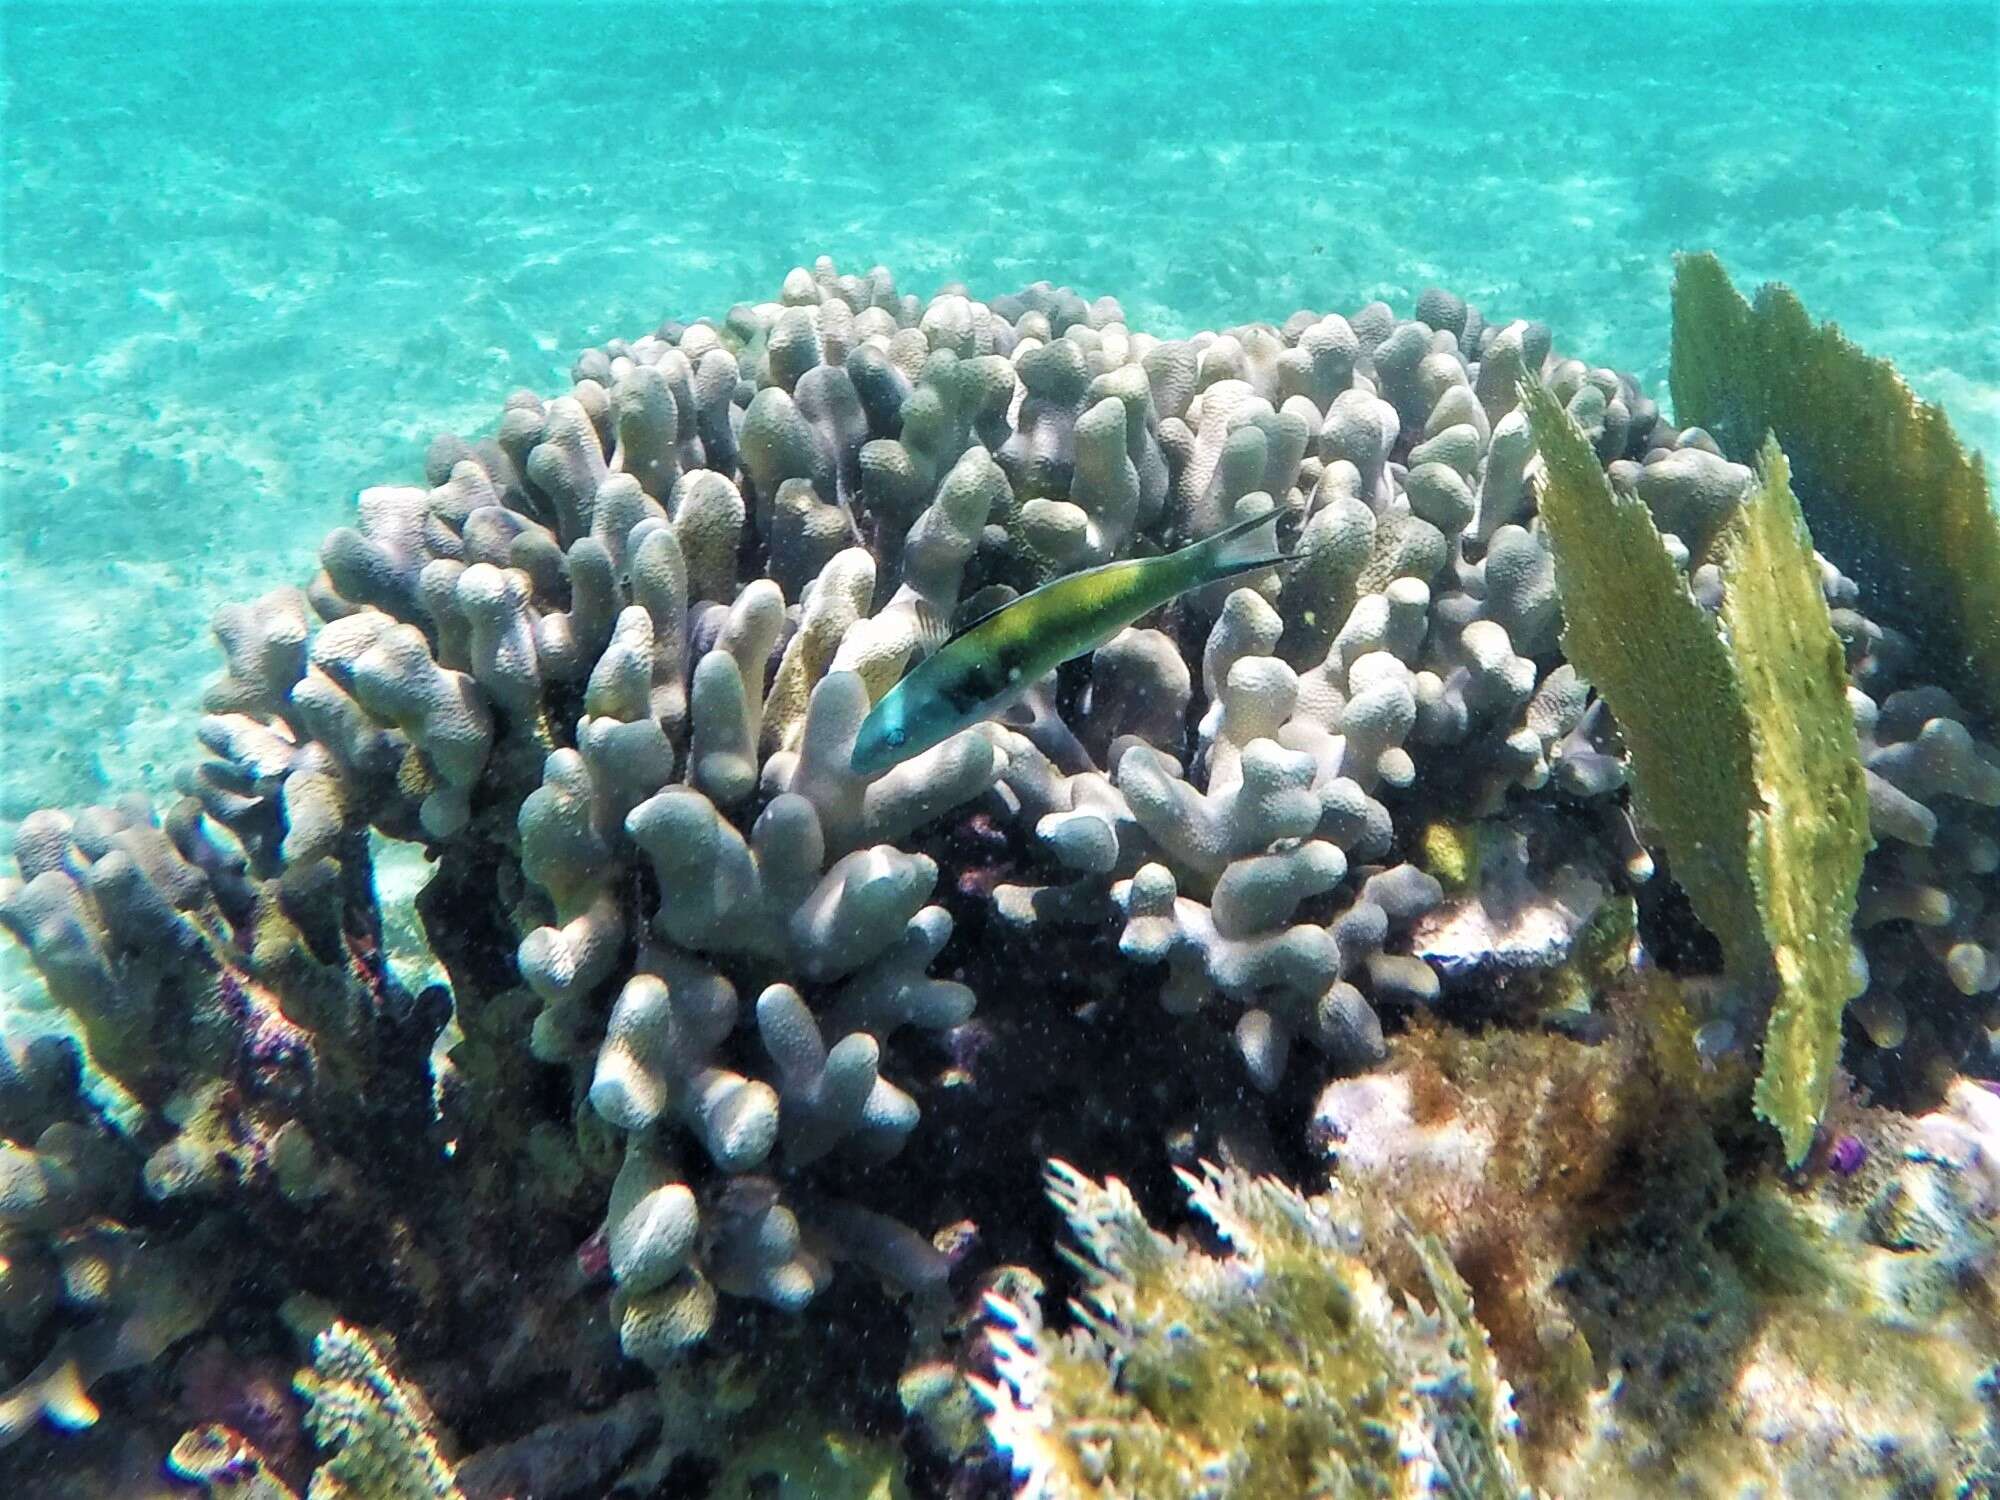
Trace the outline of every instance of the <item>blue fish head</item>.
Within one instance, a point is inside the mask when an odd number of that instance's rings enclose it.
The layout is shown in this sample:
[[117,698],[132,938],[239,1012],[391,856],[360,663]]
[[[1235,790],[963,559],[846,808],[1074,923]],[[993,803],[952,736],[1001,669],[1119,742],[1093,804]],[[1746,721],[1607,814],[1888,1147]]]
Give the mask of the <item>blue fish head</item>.
[[950,703],[937,690],[931,675],[920,670],[898,683],[875,704],[861,725],[849,762],[854,774],[875,777],[941,743],[977,718]]
[[857,775],[872,777],[879,776],[906,758],[902,749],[908,737],[901,724],[889,725],[879,722],[876,715],[871,714],[858,735],[850,759],[850,768]]
[[910,748],[911,736],[905,713],[908,697],[899,684],[874,705],[860,726],[850,759],[850,767],[855,774],[870,777],[879,776],[923,747]]

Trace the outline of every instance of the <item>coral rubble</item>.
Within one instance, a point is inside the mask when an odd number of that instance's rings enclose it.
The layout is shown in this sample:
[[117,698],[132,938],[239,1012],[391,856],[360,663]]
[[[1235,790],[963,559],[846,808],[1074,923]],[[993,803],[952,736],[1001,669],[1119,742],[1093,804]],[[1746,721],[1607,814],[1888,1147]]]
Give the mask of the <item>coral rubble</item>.
[[[213,1494],[1000,1493],[1019,1479],[1046,1494],[1613,1493],[1604,1475],[1680,1462],[1796,1494],[1809,1471],[1876,1473],[1816,1412],[1811,1337],[1890,1340],[1895,1357],[1830,1400],[1929,1476],[1988,1472],[1993,1113],[1970,1082],[2000,978],[2000,762],[1978,672],[1932,670],[1857,555],[1815,555],[1774,450],[1755,474],[1699,427],[1674,427],[1631,377],[1557,354],[1550,329],[1427,291],[1410,319],[1381,304],[1163,340],[1065,289],[918,298],[820,260],[768,300],[584,351],[564,392],[510,396],[489,436],[435,439],[421,481],[366,489],[310,581],[216,613],[222,657],[175,800],[36,813],[21,824],[0,918],[42,975],[45,1005],[0,1016],[0,1474],[62,1451],[77,1494],[118,1483],[137,1444]],[[1075,569],[1158,553],[1266,517],[1297,561],[1184,596],[1034,685],[1017,707],[877,776],[853,769],[858,728],[935,633]],[[378,865],[422,862],[414,925],[384,917]],[[1743,1042],[1762,1034],[1766,1075],[1753,1095],[1797,1171],[1753,1128]],[[1949,1429],[1926,1440],[1887,1404],[1934,1389]],[[1762,1469],[1687,1413],[1772,1435]],[[1041,1327],[1037,1287],[1073,1294],[1070,1333]],[[405,985],[387,951],[414,940],[435,983]],[[1658,1355],[1672,1313],[1696,1320],[1682,1358]],[[1814,527],[1823,461],[1794,455]],[[1672,1293],[1652,1319],[1632,1293],[1656,1272]],[[1849,1064],[1880,1105],[1835,1075],[1844,1000]],[[1324,1194],[1283,1185],[1332,1166]]]

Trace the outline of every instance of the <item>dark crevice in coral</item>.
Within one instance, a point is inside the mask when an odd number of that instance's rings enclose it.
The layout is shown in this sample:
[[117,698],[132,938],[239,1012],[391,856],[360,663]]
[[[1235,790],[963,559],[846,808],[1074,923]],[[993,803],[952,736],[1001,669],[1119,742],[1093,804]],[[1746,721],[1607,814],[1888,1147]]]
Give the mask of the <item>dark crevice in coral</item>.
[[1700,924],[1682,887],[1675,883],[1663,860],[1652,879],[1635,888],[1640,934],[1648,952],[1663,970],[1682,975],[1720,974],[1723,966],[1720,945],[1712,934]]

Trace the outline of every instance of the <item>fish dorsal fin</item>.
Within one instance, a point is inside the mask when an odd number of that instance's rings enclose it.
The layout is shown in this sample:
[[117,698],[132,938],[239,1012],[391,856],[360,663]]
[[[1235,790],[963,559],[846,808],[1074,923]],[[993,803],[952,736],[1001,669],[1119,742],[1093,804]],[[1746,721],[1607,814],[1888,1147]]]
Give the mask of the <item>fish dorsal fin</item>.
[[920,598],[913,603],[912,613],[917,633],[917,647],[921,656],[930,657],[953,636],[949,620],[928,601]]
[[1000,613],[1024,596],[1006,585],[990,585],[974,594],[968,603],[987,605],[955,629],[950,629],[939,639],[938,648],[950,644]]

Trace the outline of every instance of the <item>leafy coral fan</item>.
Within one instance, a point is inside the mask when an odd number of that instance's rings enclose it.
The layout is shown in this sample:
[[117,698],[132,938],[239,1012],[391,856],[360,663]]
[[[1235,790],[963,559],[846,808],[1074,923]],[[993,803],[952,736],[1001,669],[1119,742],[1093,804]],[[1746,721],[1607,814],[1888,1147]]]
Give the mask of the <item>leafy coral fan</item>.
[[[51,1025],[3,1038],[0,1100],[0,1439],[29,1454],[117,1399],[118,1426],[157,1458],[190,1423],[210,1456],[261,1444],[275,1484],[307,1483],[297,1416],[250,1393],[332,1320],[384,1331],[467,1457],[451,1480],[468,1494],[588,1494],[743,1478],[746,1453],[813,1451],[814,1472],[880,1476],[902,1416],[889,1393],[911,1345],[937,1377],[923,1416],[942,1434],[963,1367],[1000,1393],[959,1310],[1001,1262],[1049,1267],[1048,1226],[1025,1214],[1046,1156],[1116,1167],[1142,1195],[1200,1155],[1310,1170],[1299,1130],[1325,1077],[1401,1067],[1430,1026],[1551,1027],[1647,1100],[1612,977],[1643,956],[1707,1061],[1727,1071],[1770,998],[1753,984],[1669,983],[1713,954],[1648,855],[1617,708],[1568,662],[1525,383],[1596,479],[1645,506],[1666,592],[1736,620],[1711,554],[1732,536],[1756,481],[1701,429],[1672,427],[1630,377],[1555,355],[1549,330],[1427,292],[1411,320],[1381,304],[1165,341],[1128,328],[1117,304],[1042,285],[983,303],[957,287],[924,301],[825,262],[791,273],[777,299],[586,351],[563,394],[510,396],[491,437],[434,441],[422,483],[367,489],[310,581],[216,613],[223,660],[177,800],[35,814],[21,824],[0,916],[45,979]],[[1938,1094],[1996,984],[1991,828],[1992,728],[1929,681],[1907,638],[1867,617],[1844,560],[1812,566],[1849,673],[1876,851],[1860,883],[1871,1081],[1902,1099]],[[1164,551],[1264,514],[1298,556],[1293,567],[1187,596],[1035,686],[1020,706],[878,776],[853,771],[857,729],[930,635],[1076,568]],[[1197,1186],[1197,1210],[1321,1271],[1399,1382],[1383,1416],[1439,1474],[1512,1473],[1492,1368],[1449,1268],[1397,1283],[1436,1311],[1398,1309],[1309,1201],[1228,1175]],[[1522,1402],[1571,1423],[1590,1357],[1582,1332],[1537,1355],[1522,1331],[1568,1297],[1562,1266],[1537,1265],[1531,1287],[1467,1272],[1501,1348],[1568,1383]],[[416,910],[441,982],[411,993],[392,964],[374,868],[401,846],[431,867]],[[1001,1482],[968,1418],[912,1471],[934,1486]],[[1217,1285],[1248,1275],[1258,1250],[1162,1250]],[[1908,1013],[1940,961],[1966,1002],[1945,1026]],[[1700,1160],[1756,1177],[1763,1145],[1723,1130]],[[1565,1199],[1530,1216],[1561,1246],[1594,1205]],[[1327,1415],[1329,1441],[1374,1455],[1381,1434]],[[1469,1380],[1474,1439],[1446,1418]],[[207,1329],[201,1372],[174,1351]]]

